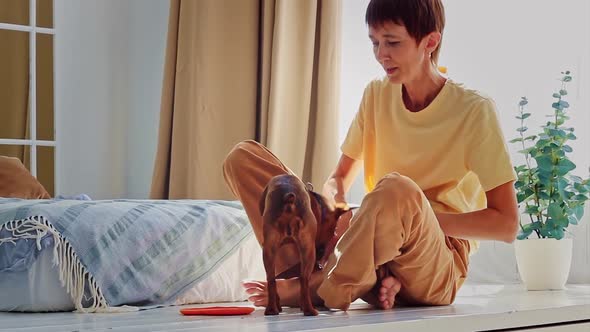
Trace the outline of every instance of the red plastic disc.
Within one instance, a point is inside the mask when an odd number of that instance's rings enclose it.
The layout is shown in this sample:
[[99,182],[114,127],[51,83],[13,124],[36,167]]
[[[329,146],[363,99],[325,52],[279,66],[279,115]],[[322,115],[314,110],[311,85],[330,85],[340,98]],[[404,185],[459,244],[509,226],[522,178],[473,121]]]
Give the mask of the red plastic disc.
[[219,306],[211,307],[189,308],[181,309],[180,312],[184,315],[214,315],[218,316],[235,315],[246,315],[252,313],[255,309],[252,307],[241,307]]

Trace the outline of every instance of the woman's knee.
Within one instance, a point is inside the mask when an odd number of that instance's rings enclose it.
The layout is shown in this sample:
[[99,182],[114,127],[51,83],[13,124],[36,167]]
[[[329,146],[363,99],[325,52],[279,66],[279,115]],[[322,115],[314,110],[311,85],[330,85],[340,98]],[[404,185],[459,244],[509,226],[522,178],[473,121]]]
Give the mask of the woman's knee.
[[260,144],[253,140],[247,140],[239,142],[235,145],[225,158],[223,162],[223,169],[226,174],[237,166],[243,163],[247,160],[252,156],[254,151],[260,149]]
[[417,195],[421,195],[422,191],[414,181],[408,177],[397,173],[389,173],[379,180],[372,192],[367,195],[368,199],[371,195],[373,199],[386,204],[391,204],[395,201],[397,202],[409,199],[413,199]]

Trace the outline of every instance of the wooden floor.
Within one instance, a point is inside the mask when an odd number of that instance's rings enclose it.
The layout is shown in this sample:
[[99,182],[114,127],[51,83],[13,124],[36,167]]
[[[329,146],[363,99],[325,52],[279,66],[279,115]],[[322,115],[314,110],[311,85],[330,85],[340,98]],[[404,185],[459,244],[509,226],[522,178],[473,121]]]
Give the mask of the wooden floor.
[[[87,314],[65,313],[30,314],[0,313],[0,331],[80,331],[84,330],[107,331],[308,331],[312,330],[333,331],[358,331],[362,329],[370,331],[483,331],[522,328],[527,331],[590,331],[590,285],[569,285],[565,291],[526,292],[521,285],[464,285],[453,305],[442,307],[398,308],[388,311],[369,310],[365,303],[356,302],[348,312],[332,311],[322,311],[318,317],[305,317],[296,309],[287,309],[277,317],[264,317],[262,308],[247,316],[224,317],[184,316],[179,314],[179,307],[170,307],[120,314]],[[246,302],[237,305],[248,305]]]

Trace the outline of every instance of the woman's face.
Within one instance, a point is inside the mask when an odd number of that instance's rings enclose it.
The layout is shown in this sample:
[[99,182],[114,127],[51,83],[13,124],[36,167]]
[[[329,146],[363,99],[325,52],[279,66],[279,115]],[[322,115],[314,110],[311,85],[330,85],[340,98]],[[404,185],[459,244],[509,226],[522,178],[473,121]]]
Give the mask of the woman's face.
[[430,65],[430,53],[432,49],[427,47],[429,36],[424,37],[419,43],[409,35],[405,27],[392,22],[388,22],[376,27],[369,27],[369,37],[373,45],[373,51],[376,59],[386,72],[389,79],[392,83],[402,84],[416,80],[428,70]]

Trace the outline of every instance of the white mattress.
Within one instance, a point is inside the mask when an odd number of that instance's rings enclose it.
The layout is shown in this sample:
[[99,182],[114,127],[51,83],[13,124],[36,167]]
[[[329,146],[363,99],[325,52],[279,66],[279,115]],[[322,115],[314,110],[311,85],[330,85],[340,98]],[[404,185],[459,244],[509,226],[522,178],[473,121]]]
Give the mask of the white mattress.
[[[27,271],[11,274],[4,278],[0,279],[0,311],[71,311],[75,309],[70,297],[60,283],[57,269],[52,265],[53,253],[52,248],[46,248]],[[174,304],[183,304],[246,301],[247,296],[241,285],[242,280],[246,279],[265,280],[265,274],[260,246],[252,233],[242,243],[238,249],[219,265],[217,269],[177,299]]]

